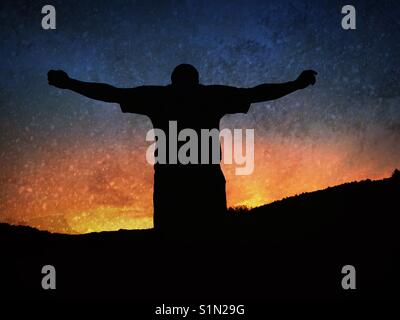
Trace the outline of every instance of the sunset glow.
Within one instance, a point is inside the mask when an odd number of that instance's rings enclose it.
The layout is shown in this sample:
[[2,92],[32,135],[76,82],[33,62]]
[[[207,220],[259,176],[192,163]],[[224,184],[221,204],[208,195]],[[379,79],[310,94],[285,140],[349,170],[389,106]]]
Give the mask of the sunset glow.
[[[143,229],[152,227],[152,192],[153,168],[146,162],[144,152],[129,152],[128,148],[117,145],[104,149],[87,146],[76,152],[61,148],[56,152],[39,154],[35,159],[24,164],[20,171],[3,183],[3,191],[5,198],[1,210],[7,214],[2,217],[3,222],[28,225],[53,232],[70,233],[85,233],[99,231],[125,229]],[[351,181],[369,178],[381,178],[389,176],[393,168],[390,164],[378,171],[373,162],[351,163],[349,156],[353,151],[354,145],[348,140],[338,140],[321,143],[304,140],[300,141],[281,138],[276,140],[264,138],[257,141],[256,148],[254,173],[249,176],[235,176],[234,165],[223,165],[227,183],[228,206],[243,205],[253,207],[304,192],[308,192]]]

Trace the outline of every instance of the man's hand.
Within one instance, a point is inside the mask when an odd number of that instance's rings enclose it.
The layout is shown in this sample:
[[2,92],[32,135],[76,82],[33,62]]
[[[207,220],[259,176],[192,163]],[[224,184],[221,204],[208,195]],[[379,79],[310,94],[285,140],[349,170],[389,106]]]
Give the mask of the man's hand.
[[313,70],[304,70],[295,81],[296,84],[299,89],[303,89],[309,86],[310,85],[314,85],[316,82],[316,78],[317,72]]
[[70,81],[70,79],[67,73],[61,70],[50,70],[48,73],[48,84],[62,89],[68,88],[68,85]]

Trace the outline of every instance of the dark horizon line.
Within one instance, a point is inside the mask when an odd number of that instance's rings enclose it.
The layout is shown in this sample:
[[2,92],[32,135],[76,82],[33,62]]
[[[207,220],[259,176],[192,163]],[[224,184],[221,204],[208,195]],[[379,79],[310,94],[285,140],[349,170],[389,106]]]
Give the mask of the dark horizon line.
[[[308,195],[328,190],[342,187],[351,184],[357,184],[367,182],[378,182],[388,180],[395,178],[400,178],[400,170],[396,168],[393,171],[392,175],[386,178],[372,180],[368,178],[363,180],[359,180],[346,182],[338,185],[330,186],[326,187],[326,188],[313,191],[305,192],[286,197],[272,202],[263,204],[259,206],[251,207],[244,205],[229,207],[227,211],[238,209],[242,209],[245,211],[250,212],[257,208],[261,208],[271,206],[271,205],[287,201],[287,200],[299,197],[299,196]],[[46,230],[42,230],[32,226],[24,224],[16,224],[5,222],[0,222],[0,227],[7,226],[15,228],[28,228],[36,232],[67,236],[86,235],[106,233],[131,232],[154,230],[154,228],[142,229],[122,229],[110,231],[105,230],[86,233],[65,233],[53,232]],[[46,216],[50,217],[53,215],[48,215]]]

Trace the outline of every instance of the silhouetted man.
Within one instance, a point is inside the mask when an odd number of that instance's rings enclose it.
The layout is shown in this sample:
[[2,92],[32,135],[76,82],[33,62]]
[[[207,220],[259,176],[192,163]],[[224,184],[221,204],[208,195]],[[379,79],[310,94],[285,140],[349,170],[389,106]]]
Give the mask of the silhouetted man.
[[[277,84],[263,84],[250,88],[241,88],[219,85],[200,85],[198,71],[192,65],[181,64],[174,69],[171,76],[171,84],[164,86],[141,86],[133,88],[117,88],[107,84],[83,82],[71,78],[63,71],[48,71],[48,84],[64,89],[69,89],[92,99],[120,104],[122,112],[135,113],[145,115],[149,117],[154,127],[168,133],[169,121],[177,121],[178,131],[186,128],[190,128],[196,131],[200,137],[200,129],[219,129],[219,121],[225,114],[242,113],[247,113],[252,103],[274,100],[315,83],[316,72],[312,70],[303,71],[295,81]],[[210,164],[155,164],[154,189],[153,201],[154,207],[154,224],[155,228],[162,231],[178,233],[184,232],[191,233],[199,230],[205,232],[219,226],[226,212],[225,179],[219,164],[213,164],[210,160]],[[199,159],[201,153],[199,148]]]

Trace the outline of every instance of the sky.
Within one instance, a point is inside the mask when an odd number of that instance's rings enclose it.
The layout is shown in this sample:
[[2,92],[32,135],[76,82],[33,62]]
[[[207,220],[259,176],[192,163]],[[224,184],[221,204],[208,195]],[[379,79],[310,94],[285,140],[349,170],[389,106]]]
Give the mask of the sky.
[[[249,87],[264,83],[293,81],[304,68],[318,71],[317,85],[275,101],[253,104],[248,114],[228,115],[221,120],[221,128],[255,129],[255,169],[251,176],[235,176],[235,165],[222,165],[227,181],[228,206],[246,205],[253,207],[304,192],[308,192],[351,181],[389,177],[396,167],[400,167],[400,108],[399,104],[400,62],[400,4],[395,1],[350,1],[356,9],[357,30],[343,30],[341,25],[343,1],[104,1],[1,1],[0,8],[0,186],[0,222],[27,225],[52,232],[79,233],[108,230],[147,228],[152,227],[152,195],[153,167],[146,162],[145,154],[149,144],[145,139],[146,132],[151,128],[150,120],[144,116],[122,113],[118,105],[94,101],[71,92],[48,86],[46,74],[49,69],[64,69],[71,77],[86,81],[104,82],[120,87],[170,83],[170,72],[180,63],[191,63],[199,69],[201,83]],[[42,30],[41,25],[41,7],[51,3],[56,9],[56,30]]]

